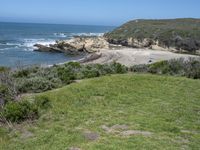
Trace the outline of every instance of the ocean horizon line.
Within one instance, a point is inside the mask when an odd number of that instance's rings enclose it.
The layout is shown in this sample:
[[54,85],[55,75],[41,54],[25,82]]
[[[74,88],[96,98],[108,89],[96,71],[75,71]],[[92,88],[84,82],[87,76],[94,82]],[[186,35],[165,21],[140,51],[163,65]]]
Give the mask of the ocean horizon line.
[[75,24],[71,23],[73,24],[68,23],[70,24],[65,23],[67,24],[63,23],[47,23],[33,22],[14,22],[10,21],[12,22],[6,21],[0,21],[0,23],[4,23],[19,24],[33,24],[48,25],[64,25],[79,26],[87,26],[102,27],[117,27],[119,26],[109,25],[98,25],[90,24],[92,25],[86,24]]

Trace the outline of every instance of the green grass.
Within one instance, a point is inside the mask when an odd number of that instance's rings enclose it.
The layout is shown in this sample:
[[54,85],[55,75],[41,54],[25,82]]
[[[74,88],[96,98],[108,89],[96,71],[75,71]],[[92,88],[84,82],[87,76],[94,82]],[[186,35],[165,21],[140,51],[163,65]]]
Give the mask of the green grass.
[[[183,78],[152,75],[128,74],[124,75],[116,75],[84,80],[79,83],[75,83],[65,87],[41,94],[49,97],[53,107],[42,113],[42,116],[32,124],[28,123],[23,123],[19,125],[15,125],[12,129],[0,128],[0,149],[5,150],[66,150],[70,147],[78,147],[84,150],[109,150],[144,149],[150,150],[163,149],[167,149],[171,150],[176,149],[200,149],[200,80],[195,80]],[[109,127],[118,124],[124,124],[129,126],[129,130],[149,131],[153,134],[149,136],[139,135],[135,135],[124,137],[117,133],[106,133],[101,127],[103,124]],[[100,134],[100,139],[94,141],[90,141],[84,138],[83,132],[88,130]],[[26,132],[30,132],[31,136],[23,137]],[[29,96],[30,100],[33,97]]]
[[171,32],[176,35],[174,32],[185,38],[186,37],[194,37],[199,39],[200,21],[200,19],[192,19],[188,18],[184,19],[185,18],[181,19],[170,19],[150,20],[146,20],[142,19],[130,21],[124,24],[108,34],[108,36],[110,36],[114,38],[122,38],[135,37],[139,38],[140,37],[153,38],[160,35],[168,37],[171,36]]

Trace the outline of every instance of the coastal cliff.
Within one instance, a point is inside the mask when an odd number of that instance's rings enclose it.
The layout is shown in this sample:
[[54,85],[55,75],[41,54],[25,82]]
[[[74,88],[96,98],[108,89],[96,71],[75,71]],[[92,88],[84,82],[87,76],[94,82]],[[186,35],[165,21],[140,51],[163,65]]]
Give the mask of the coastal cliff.
[[175,52],[182,53],[200,54],[200,19],[170,19],[166,20],[137,20],[131,21],[119,27],[113,31],[108,33],[104,35],[108,42],[112,44],[119,44],[125,46],[137,48],[145,48],[145,47],[153,49],[161,49]]

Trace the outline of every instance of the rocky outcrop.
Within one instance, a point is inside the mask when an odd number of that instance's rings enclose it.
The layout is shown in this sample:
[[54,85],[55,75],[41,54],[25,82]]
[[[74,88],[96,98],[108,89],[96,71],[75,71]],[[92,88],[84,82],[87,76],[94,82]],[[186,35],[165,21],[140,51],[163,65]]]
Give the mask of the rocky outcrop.
[[45,52],[56,52],[71,53],[75,53],[84,52],[91,53],[96,52],[102,49],[108,49],[109,47],[109,43],[102,37],[77,37],[69,40],[65,40],[57,41],[55,42],[57,43],[52,45],[46,46],[39,44],[33,45],[38,48],[36,50],[36,51]]
[[35,44],[34,47],[38,48],[34,50],[36,51],[43,52],[61,52],[63,51],[53,45],[46,46],[46,45],[39,44]]
[[149,47],[155,42],[150,39],[146,38],[141,40],[141,39],[134,38],[130,37],[132,38],[122,39],[124,40],[118,39],[106,38],[107,41],[111,44],[121,45],[124,46],[138,48],[142,48]]
[[78,62],[82,63],[85,63],[93,61],[98,59],[101,58],[102,54],[103,53],[93,53],[87,56]]
[[111,44],[121,45],[123,46],[137,48],[147,48],[155,50],[162,50],[169,51],[177,53],[187,53],[200,55],[200,44],[198,41],[194,41],[188,42],[187,40],[183,41],[185,40],[174,42],[174,44],[168,45],[160,41],[148,38],[141,39],[133,38],[121,39],[117,39],[107,38],[107,41]]

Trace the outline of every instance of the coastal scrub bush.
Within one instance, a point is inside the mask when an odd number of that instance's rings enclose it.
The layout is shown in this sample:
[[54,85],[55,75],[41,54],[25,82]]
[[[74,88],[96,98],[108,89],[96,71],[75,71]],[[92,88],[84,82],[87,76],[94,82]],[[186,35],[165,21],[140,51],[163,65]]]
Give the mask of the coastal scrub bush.
[[184,59],[180,58],[181,59],[174,59],[166,61],[163,61],[157,62],[153,64],[148,65],[149,69],[148,68],[148,72],[155,74],[160,74],[175,75],[184,76],[184,72],[185,64],[186,63]]
[[74,80],[79,79],[98,77],[104,75],[111,74],[126,73],[128,69],[124,66],[118,63],[114,62],[110,64],[95,64],[81,65],[80,63],[76,62],[70,62],[63,65],[55,65],[51,67],[32,67],[14,71],[12,75],[16,83],[17,87],[17,91],[20,93],[25,93],[30,92],[37,93],[49,90],[60,87],[63,85],[69,84],[73,82]]
[[185,76],[189,78],[198,79],[200,79],[200,58],[199,60],[193,59],[189,59],[185,65],[185,71],[184,69],[185,73]]
[[137,65],[130,67],[130,71],[133,72],[135,72],[142,73],[140,72],[145,73],[149,72],[149,66],[144,64],[139,64],[141,65]]
[[37,96],[33,101],[25,100],[19,101],[15,101],[9,102],[4,106],[0,116],[4,118],[0,120],[5,120],[13,122],[17,122],[18,123],[25,120],[29,120],[36,119],[39,117],[39,113],[43,110],[44,110],[48,109],[51,105],[49,98],[45,96]]
[[139,72],[157,74],[163,74],[177,76],[185,76],[189,78],[198,79],[200,79],[200,59],[196,58],[191,58],[187,60],[186,60],[182,58],[178,59],[175,59],[164,61],[157,62],[149,65],[150,64],[144,65],[136,65],[130,68],[132,69],[129,69],[133,72]]
[[80,69],[82,67],[80,63],[78,62],[70,62],[64,65],[66,66],[70,66],[74,69]]
[[68,84],[72,82],[72,80],[75,80],[76,78],[76,76],[73,66],[71,66],[67,64],[63,66],[58,66],[57,69],[58,76],[62,82],[65,82],[63,83]]
[[149,65],[149,72],[155,74],[165,74],[169,72],[170,70],[169,69],[169,65],[167,61],[159,61],[161,62],[157,62],[153,64]]
[[114,72],[113,68],[109,65],[111,64],[102,64],[104,65],[98,64],[94,64],[97,69],[98,69],[99,73],[101,76],[111,74],[115,73]]
[[81,73],[79,74],[82,74],[82,78],[81,76],[82,79],[86,78],[90,78],[99,77],[100,75],[99,71],[98,70],[95,66],[91,65],[85,65],[87,66],[83,66],[82,70],[81,68]]
[[10,70],[10,69],[6,67],[0,66],[0,73],[6,72]]
[[24,93],[31,92],[37,93],[49,90],[56,88],[60,86],[61,82],[59,79],[55,79],[49,80],[47,78],[43,77],[33,77],[35,78],[31,78],[25,79],[27,78],[20,79],[17,81],[18,85],[17,83],[17,88],[20,93]]
[[97,77],[105,75],[114,74],[122,74],[127,72],[128,70],[126,66],[125,68],[125,66],[115,62],[114,62],[110,64],[95,64],[83,65],[82,68],[76,73],[78,74],[77,77],[78,78],[80,79]]
[[127,73],[128,69],[127,67],[119,63],[114,62],[109,65],[113,68],[114,72],[114,73],[118,74],[122,74]]
[[0,88],[0,107],[2,104],[2,106],[7,103],[7,102],[12,101],[14,100],[14,96],[12,92],[13,91],[10,91],[8,87],[6,85],[2,85],[1,83]]
[[13,77],[18,78],[28,77],[29,73],[30,73],[28,69],[23,69],[25,70],[20,70],[13,74]]
[[0,77],[0,105],[3,105],[10,101],[14,100],[17,95],[17,93],[15,83],[15,79],[11,76],[11,72],[9,68],[2,68],[1,66]]
[[11,102],[7,103],[3,109],[2,116],[7,120],[13,122],[18,122],[28,119],[33,119],[38,117],[38,110],[36,106],[32,103],[26,100],[18,102]]
[[32,66],[34,67],[30,67],[22,69],[15,70],[12,75],[14,76],[12,77],[18,78],[22,78],[26,77],[26,78],[30,76],[32,75],[30,74],[37,74],[37,72],[38,72],[43,68],[41,68],[37,66]]

